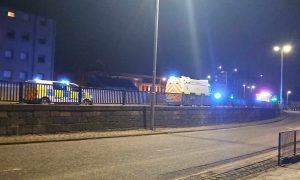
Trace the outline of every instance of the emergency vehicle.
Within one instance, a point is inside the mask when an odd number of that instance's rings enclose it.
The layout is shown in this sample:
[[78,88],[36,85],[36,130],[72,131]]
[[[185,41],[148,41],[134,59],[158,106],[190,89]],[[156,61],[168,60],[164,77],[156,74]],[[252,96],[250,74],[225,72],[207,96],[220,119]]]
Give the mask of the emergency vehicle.
[[182,76],[180,77],[171,77],[167,80],[166,89],[166,93],[176,93],[192,94],[199,95],[203,94],[207,96],[211,95],[210,94],[210,89],[209,91],[210,86],[208,82],[208,80],[200,80],[192,79],[189,77]]
[[[39,80],[28,80],[30,81],[26,81],[24,88],[24,102],[29,103],[39,103],[43,104],[58,103],[78,103],[79,93],[79,87],[78,85],[74,83],[70,83],[67,81],[61,81]],[[85,104],[92,104],[92,97],[89,93],[84,90],[82,90],[82,103]]]
[[201,95],[210,96],[210,86],[208,82],[208,80],[200,80],[192,79],[189,77],[182,76],[180,77],[171,77],[167,80],[166,87],[166,93],[170,93],[169,95],[167,94],[169,100],[173,100],[178,102],[181,101],[182,96],[174,96],[174,94],[184,94],[188,95],[192,94],[197,95]]

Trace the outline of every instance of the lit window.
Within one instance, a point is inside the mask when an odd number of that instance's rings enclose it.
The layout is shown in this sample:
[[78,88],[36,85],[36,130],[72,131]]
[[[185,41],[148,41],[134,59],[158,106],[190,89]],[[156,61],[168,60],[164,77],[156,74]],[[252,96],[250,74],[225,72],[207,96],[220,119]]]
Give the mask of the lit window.
[[4,57],[8,59],[12,59],[13,57],[13,51],[11,50],[5,50],[4,55]]
[[4,70],[3,73],[3,77],[7,79],[10,79],[12,76],[12,72],[9,70]]
[[23,60],[27,60],[28,58],[28,53],[22,52],[20,54],[20,59]]
[[7,14],[8,18],[9,17],[15,18],[15,13],[11,11],[8,11]]
[[30,16],[28,14],[24,14],[23,16],[23,20],[26,21],[30,21]]
[[22,80],[27,80],[27,72],[20,72],[19,75],[19,79]]

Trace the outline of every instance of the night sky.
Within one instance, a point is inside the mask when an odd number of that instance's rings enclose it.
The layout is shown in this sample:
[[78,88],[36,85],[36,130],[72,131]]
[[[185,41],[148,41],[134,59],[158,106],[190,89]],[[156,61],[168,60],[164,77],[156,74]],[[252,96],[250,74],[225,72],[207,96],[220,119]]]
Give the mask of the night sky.
[[[277,44],[284,43],[291,43],[294,47],[293,52],[285,56],[284,67],[284,89],[293,88],[300,84],[299,74],[300,70],[300,10],[300,0],[161,0],[158,54],[158,75],[165,76],[172,74],[189,76],[195,78],[205,78],[206,75],[216,71],[216,67],[221,64],[228,72],[237,66],[240,78],[258,78],[259,74],[264,74],[264,82],[278,89],[280,76],[280,55],[273,52],[272,47]],[[1,0],[0,4],[54,19],[57,23],[57,30],[55,68],[56,73],[75,72],[93,70],[99,70],[114,73],[152,74],[153,35],[154,23],[154,0]]]

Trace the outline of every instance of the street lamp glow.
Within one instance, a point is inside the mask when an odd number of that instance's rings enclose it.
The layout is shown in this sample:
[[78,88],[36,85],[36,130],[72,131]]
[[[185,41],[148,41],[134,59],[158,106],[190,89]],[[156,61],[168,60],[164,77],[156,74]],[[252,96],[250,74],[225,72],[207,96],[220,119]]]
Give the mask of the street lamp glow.
[[211,79],[211,75],[207,75],[207,79]]
[[233,71],[236,72],[239,70],[236,68],[234,68]]
[[219,68],[217,69],[220,69],[221,71],[222,67],[221,65],[217,67]]
[[256,87],[257,86],[253,85],[252,84],[251,89],[255,89]]
[[289,53],[292,49],[292,46],[290,45],[285,45],[284,47],[283,45],[283,50],[285,53]]
[[279,46],[275,46],[274,45],[273,50],[276,52],[280,51],[280,47]]
[[288,108],[289,105],[289,95],[292,93],[289,89],[287,92],[287,99],[286,104]]
[[282,93],[283,95],[283,63],[284,53],[288,53],[291,52],[292,48],[292,46],[288,44],[282,46],[281,47],[279,46],[275,46],[274,45],[273,50],[277,52],[280,51],[281,66],[280,77],[280,102],[281,106],[283,104],[283,100],[282,95],[283,97]]
[[246,84],[241,85],[244,87],[246,87]]

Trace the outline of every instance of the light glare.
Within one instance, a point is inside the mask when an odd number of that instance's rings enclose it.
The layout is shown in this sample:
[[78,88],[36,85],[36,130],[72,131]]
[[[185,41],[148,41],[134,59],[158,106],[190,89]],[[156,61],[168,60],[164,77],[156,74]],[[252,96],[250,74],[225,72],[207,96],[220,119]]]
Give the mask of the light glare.
[[277,52],[278,50],[279,52],[280,48],[279,46],[275,46],[274,45],[273,50]]
[[286,45],[283,47],[283,51],[286,53],[288,53],[292,50],[292,46],[290,45]]

